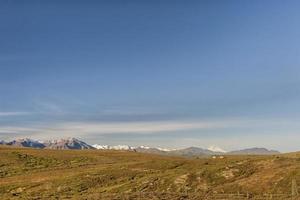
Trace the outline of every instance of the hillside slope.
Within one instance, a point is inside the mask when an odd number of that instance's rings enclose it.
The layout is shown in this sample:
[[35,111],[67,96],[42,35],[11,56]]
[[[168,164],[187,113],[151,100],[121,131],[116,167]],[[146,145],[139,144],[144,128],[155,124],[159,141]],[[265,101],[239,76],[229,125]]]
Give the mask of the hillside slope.
[[118,151],[84,150],[80,151],[70,150],[58,150],[22,148],[15,148],[8,146],[1,146],[0,151],[0,193],[1,199],[106,199],[122,199],[122,195],[132,199],[138,199],[137,194],[142,199],[200,199],[204,197],[208,198],[226,193],[236,193],[254,195],[259,195],[267,193],[288,194],[282,198],[287,199],[291,193],[291,184],[293,179],[300,184],[300,155],[296,154],[269,156],[228,156],[212,158],[190,159],[155,155],[124,151]]

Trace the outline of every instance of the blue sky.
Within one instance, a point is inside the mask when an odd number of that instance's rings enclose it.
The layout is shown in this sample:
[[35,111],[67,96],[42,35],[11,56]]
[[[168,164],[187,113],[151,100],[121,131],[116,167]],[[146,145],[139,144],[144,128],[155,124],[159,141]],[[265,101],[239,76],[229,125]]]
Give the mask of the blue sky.
[[287,151],[299,150],[300,84],[300,54],[299,1],[237,1],[173,1],[166,0],[62,1],[22,1],[11,0],[0,2],[0,135],[2,140],[23,137],[42,139],[65,137],[79,137],[90,143],[143,145],[167,147],[207,146],[216,145],[228,150],[246,147],[261,146]]

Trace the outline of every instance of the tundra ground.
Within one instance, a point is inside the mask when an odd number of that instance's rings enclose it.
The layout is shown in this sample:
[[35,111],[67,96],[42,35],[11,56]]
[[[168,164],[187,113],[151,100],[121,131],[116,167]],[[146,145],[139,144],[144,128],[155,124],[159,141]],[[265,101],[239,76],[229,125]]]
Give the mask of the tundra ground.
[[198,158],[171,157],[125,151],[91,150],[42,150],[26,148],[14,148],[3,145],[0,149],[0,199],[206,199],[223,195],[222,199],[233,199],[224,195],[231,194],[247,194],[246,199],[259,195],[271,195],[286,199],[292,192],[292,182],[300,184],[300,154],[286,154],[270,156],[233,156]]

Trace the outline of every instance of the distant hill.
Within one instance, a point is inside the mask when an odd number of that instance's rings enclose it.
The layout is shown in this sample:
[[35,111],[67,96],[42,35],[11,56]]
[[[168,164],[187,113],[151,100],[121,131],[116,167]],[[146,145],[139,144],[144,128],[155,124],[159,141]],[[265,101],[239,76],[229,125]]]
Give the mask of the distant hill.
[[222,154],[222,152],[216,152],[206,149],[195,147],[191,147],[187,148],[178,150],[175,150],[168,153],[170,154],[184,156],[198,156],[209,155]]
[[208,149],[197,147],[190,147],[182,149],[167,149],[156,147],[150,147],[144,146],[134,147],[127,145],[117,145],[113,146],[105,145],[93,144],[95,145],[90,145],[80,140],[75,138],[71,138],[56,140],[43,141],[39,141],[27,138],[23,139],[19,139],[8,142],[3,142],[5,141],[0,140],[0,144],[4,144],[17,147],[27,147],[43,149],[54,149],[58,150],[69,149],[88,149],[111,150],[136,151],[136,152],[156,154],[162,155],[181,156],[191,157],[200,156],[223,155],[265,155],[278,154],[281,152],[273,150],[269,150],[265,148],[251,148],[239,150],[234,151],[226,152],[220,148],[216,147],[212,147]]
[[164,155],[165,155],[169,152],[168,150],[164,150],[156,148],[147,147],[143,146],[141,146],[134,149],[138,152],[145,153],[157,154]]
[[220,149],[213,150],[196,147],[190,147],[182,149],[171,150],[169,149],[165,149],[154,147],[147,147],[143,146],[137,147],[133,147],[126,145],[109,146],[107,145],[93,145],[96,149],[105,150],[113,149],[114,150],[133,150],[137,152],[164,155],[185,156],[190,157],[197,156],[201,156],[222,155],[267,155],[278,154],[281,152],[273,150],[269,150],[265,148],[252,148],[239,150],[230,152],[218,151]]
[[267,155],[278,154],[281,152],[273,150],[269,150],[265,148],[249,148],[247,149],[240,150],[228,152],[227,154],[234,155]]

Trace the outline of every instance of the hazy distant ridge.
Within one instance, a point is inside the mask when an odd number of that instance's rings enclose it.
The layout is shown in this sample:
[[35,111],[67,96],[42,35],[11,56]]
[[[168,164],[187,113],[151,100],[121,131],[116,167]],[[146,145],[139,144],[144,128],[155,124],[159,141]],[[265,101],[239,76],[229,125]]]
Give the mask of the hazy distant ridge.
[[215,151],[203,148],[195,147],[190,147],[182,149],[165,149],[157,147],[150,147],[144,146],[134,147],[126,145],[118,145],[114,146],[104,145],[97,145],[99,144],[90,145],[82,141],[75,138],[71,138],[56,140],[43,141],[39,141],[27,138],[23,139],[18,139],[7,142],[0,140],[0,144],[8,145],[12,146],[21,147],[27,147],[45,149],[54,149],[58,150],[71,149],[78,149],[76,150],[85,149],[112,150],[117,150],[134,151],[144,153],[148,153],[166,155],[191,156],[197,156],[220,155],[265,155],[278,154],[281,152],[274,150],[269,150],[265,148],[250,148],[239,150],[232,151],[228,152],[220,151]]

